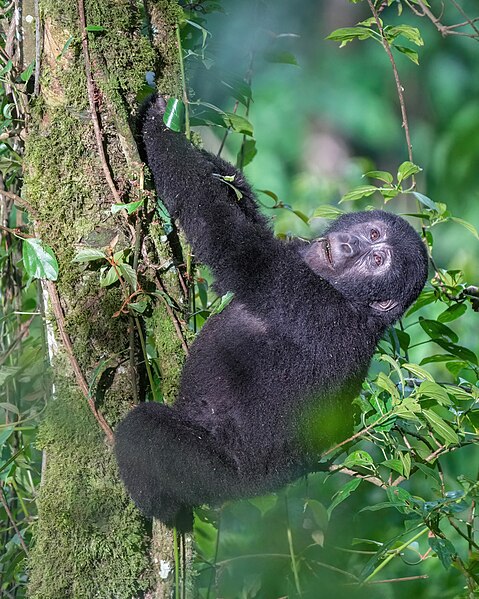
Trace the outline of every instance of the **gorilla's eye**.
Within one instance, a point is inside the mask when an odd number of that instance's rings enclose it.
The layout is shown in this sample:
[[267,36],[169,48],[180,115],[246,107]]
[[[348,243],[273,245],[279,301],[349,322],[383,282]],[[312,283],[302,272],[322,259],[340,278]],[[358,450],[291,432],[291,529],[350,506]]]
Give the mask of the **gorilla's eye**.
[[379,254],[375,253],[373,256],[376,266],[380,267],[383,263],[383,257]]
[[376,229],[372,229],[370,232],[370,238],[373,242],[377,240],[380,236],[380,234],[378,230]]

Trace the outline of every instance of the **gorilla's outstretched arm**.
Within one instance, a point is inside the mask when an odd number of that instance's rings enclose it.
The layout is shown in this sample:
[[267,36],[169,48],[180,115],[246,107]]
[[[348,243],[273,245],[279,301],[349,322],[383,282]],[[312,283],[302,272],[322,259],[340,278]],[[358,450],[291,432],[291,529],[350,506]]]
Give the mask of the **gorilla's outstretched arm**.
[[[219,290],[242,291],[255,284],[257,280],[271,264],[279,246],[265,220],[259,213],[255,205],[253,192],[240,172],[224,161],[192,146],[183,135],[172,131],[164,125],[163,118],[165,103],[159,95],[146,110],[143,128],[143,137],[148,163],[152,171],[158,193],[172,216],[178,220],[199,260],[212,267]],[[228,183],[236,187],[241,193],[240,199]],[[221,179],[226,176],[229,182]]]

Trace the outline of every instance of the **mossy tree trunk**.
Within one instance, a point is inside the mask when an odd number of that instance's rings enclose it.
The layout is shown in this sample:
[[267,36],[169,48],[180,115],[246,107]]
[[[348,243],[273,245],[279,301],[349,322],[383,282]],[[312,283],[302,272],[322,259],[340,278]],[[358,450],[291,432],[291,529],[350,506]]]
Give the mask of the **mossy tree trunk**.
[[[151,527],[133,506],[119,481],[110,441],[98,421],[104,417],[104,429],[111,427],[138,401],[151,394],[151,382],[166,402],[172,398],[184,355],[180,309],[177,317],[171,305],[184,306],[187,287],[180,279],[179,255],[171,250],[172,233],[162,228],[133,135],[134,117],[147,72],[156,72],[161,90],[178,95],[179,77],[175,31],[179,10],[175,0],[42,0],[40,4],[43,27],[39,94],[32,105],[26,141],[24,195],[34,209],[36,235],[53,248],[59,263],[58,283],[50,285],[47,313],[52,365],[53,394],[37,439],[45,457],[39,502],[39,519],[29,565],[31,598],[38,599],[132,598],[148,590],[150,597],[168,597],[174,574],[171,533],[160,526],[157,538],[152,544]],[[71,261],[82,246],[103,251],[108,259],[81,263]],[[125,209],[112,214],[112,205],[143,200],[142,207],[129,215]],[[120,278],[111,285],[100,283],[102,265]],[[146,377],[145,361],[156,351],[156,358]],[[136,311],[127,305],[136,302]]]

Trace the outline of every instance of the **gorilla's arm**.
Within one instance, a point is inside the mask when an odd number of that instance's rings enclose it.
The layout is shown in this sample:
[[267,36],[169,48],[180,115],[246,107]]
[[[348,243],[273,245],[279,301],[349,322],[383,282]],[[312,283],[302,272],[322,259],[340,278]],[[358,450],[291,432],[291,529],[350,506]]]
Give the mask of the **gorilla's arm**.
[[[212,267],[219,290],[242,291],[255,284],[258,279],[273,262],[280,243],[273,236],[267,225],[265,218],[258,212],[251,189],[240,172],[224,161],[192,146],[183,135],[170,130],[163,124],[164,100],[159,95],[146,111],[143,128],[143,137],[148,163],[152,171],[158,193],[172,216],[178,220],[200,261]],[[224,176],[235,178],[230,183],[240,191],[242,197],[238,198],[234,190],[223,180]]]

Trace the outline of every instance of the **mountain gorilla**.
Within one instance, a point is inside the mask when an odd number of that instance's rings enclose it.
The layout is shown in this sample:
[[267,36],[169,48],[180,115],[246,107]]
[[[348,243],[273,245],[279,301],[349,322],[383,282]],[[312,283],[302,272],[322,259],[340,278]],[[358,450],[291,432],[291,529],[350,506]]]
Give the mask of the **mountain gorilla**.
[[[199,261],[212,267],[217,293],[234,292],[234,300],[220,313],[211,317],[199,334],[185,363],[178,399],[172,406],[150,402],[137,405],[116,428],[116,454],[121,476],[135,503],[145,514],[187,530],[192,525],[192,506],[271,492],[314,468],[320,452],[336,439],[345,438],[351,424],[351,401],[359,392],[374,350],[386,328],[401,316],[422,290],[427,276],[427,252],[420,238],[404,219],[379,210],[341,216],[322,237],[310,243],[299,240],[287,243],[274,237],[264,217],[258,212],[252,191],[241,172],[219,158],[193,147],[182,134],[173,132],[163,124],[164,100],[159,96],[149,104],[144,117],[143,140],[159,196],[182,227]],[[240,199],[229,183],[242,193]]]

